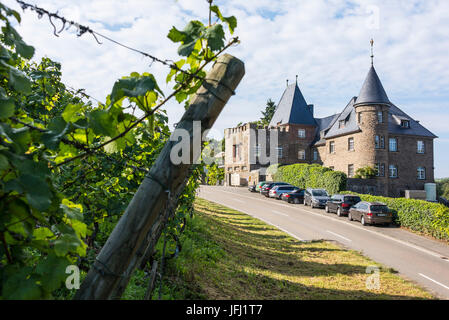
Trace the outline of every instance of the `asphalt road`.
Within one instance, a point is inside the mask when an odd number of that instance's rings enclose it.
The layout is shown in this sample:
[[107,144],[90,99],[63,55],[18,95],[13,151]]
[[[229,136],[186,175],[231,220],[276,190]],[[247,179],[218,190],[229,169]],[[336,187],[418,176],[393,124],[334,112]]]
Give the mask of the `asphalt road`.
[[417,235],[396,227],[363,226],[358,222],[351,222],[345,217],[340,218],[333,214],[327,214],[321,209],[312,209],[308,206],[291,204],[286,202],[267,198],[257,193],[251,193],[245,188],[221,187],[202,186],[199,190],[199,197],[228,207],[250,215],[278,228],[301,241],[325,239],[337,241],[347,247],[361,252],[366,256],[378,262],[395,269],[404,277],[417,283],[428,290],[441,299],[449,299],[449,246],[441,242]]

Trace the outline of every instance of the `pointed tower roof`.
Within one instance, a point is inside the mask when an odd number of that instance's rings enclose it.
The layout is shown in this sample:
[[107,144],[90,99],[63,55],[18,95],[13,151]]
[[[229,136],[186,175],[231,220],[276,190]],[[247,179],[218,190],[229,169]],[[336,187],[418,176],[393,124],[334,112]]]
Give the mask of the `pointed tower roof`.
[[384,105],[392,105],[375,70],[374,66],[372,65],[369,71],[365,81],[363,85],[359,95],[356,101],[355,106],[362,105],[374,105],[372,104],[379,105],[377,104]]
[[279,124],[296,124],[317,125],[312,112],[310,108],[307,104],[296,82],[295,84],[289,85],[284,92],[280,101],[279,102],[274,115],[270,123],[270,127],[272,126],[276,126]]

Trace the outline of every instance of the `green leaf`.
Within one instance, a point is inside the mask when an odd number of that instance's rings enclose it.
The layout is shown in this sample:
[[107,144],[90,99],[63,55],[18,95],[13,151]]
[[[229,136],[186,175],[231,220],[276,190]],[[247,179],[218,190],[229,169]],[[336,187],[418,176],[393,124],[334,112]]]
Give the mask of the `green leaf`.
[[70,122],[77,122],[78,120],[83,118],[83,116],[78,114],[77,113],[82,109],[83,105],[81,104],[68,104],[64,110],[63,114],[62,112],[62,117],[67,123]]
[[64,136],[70,129],[70,125],[64,121],[63,117],[58,116],[53,119],[50,123],[48,127],[48,131],[42,135],[42,140],[47,147],[52,150],[57,150],[59,146],[61,140]]
[[24,94],[28,94],[31,93],[31,83],[27,76],[22,72],[16,69],[10,67],[9,72],[9,77],[10,85],[16,90]]
[[224,40],[225,36],[222,25],[221,24],[217,24],[207,28],[205,35],[205,37],[208,41],[208,44],[211,49],[211,50],[216,51],[222,49],[224,46]]
[[41,211],[44,211],[49,208],[50,204],[51,204],[52,194],[46,181],[40,177],[35,175],[26,174],[22,174],[19,178],[20,184],[26,194],[26,198],[31,206]]
[[41,275],[40,281],[44,290],[50,292],[51,292],[61,287],[61,285],[65,280],[67,276],[65,272],[66,268],[70,263],[65,257],[59,257],[53,254],[49,254],[46,258],[40,261],[36,267],[36,273]]
[[211,11],[215,13],[220,20],[228,24],[229,28],[231,34],[233,34],[235,29],[237,26],[237,19],[233,16],[227,17],[223,17],[218,7],[219,6],[214,5],[212,6],[211,7]]
[[170,30],[168,35],[167,36],[169,39],[176,43],[176,42],[180,42],[184,40],[186,36],[186,34],[180,31],[175,27],[173,26],[171,30]]
[[9,162],[6,156],[5,156],[1,154],[0,155],[0,172],[5,170],[9,168]]
[[114,120],[106,110],[96,109],[89,114],[89,126],[93,130],[95,134],[100,135],[111,136],[115,136],[116,130],[112,125]]
[[28,267],[21,268],[17,268],[16,272],[11,274],[6,277],[2,290],[2,297],[11,300],[28,300],[39,299],[41,295],[41,290],[39,286],[35,277],[28,277],[32,272],[32,268]]
[[76,252],[78,248],[81,244],[79,240],[76,236],[77,235],[63,234],[58,240],[54,241],[54,247],[56,255],[60,257],[66,256],[69,252]]
[[136,77],[130,77],[121,79],[117,81],[114,85],[111,95],[111,105],[118,101],[124,97],[136,97],[145,96],[147,92],[156,90],[162,93],[157,85],[156,81],[153,75],[146,75],[148,76]]
[[0,118],[7,118],[13,115],[14,115],[15,109],[15,107],[14,100],[11,98],[6,99],[0,98]]
[[33,231],[33,238],[36,240],[46,240],[54,237],[54,233],[49,229],[45,227],[39,227]]

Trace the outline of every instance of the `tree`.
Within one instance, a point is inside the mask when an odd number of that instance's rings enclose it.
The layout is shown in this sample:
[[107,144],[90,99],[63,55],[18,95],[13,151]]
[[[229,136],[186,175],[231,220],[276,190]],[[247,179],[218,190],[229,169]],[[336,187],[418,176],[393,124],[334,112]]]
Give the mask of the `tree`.
[[271,121],[274,115],[276,108],[275,102],[270,99],[268,99],[266,105],[265,111],[263,111],[261,112],[263,116],[259,121],[259,124],[265,127],[267,127]]
[[363,179],[371,179],[377,176],[377,171],[376,169],[369,166],[364,166],[366,167],[360,168],[356,171],[356,176],[355,174],[354,178]]

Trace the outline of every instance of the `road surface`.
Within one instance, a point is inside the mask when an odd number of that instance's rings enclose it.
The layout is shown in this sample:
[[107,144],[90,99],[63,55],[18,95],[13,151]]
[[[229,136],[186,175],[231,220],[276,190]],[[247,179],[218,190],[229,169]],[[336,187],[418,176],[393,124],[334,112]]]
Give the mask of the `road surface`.
[[312,209],[308,206],[291,204],[286,202],[267,198],[257,193],[251,193],[245,188],[221,187],[202,186],[199,190],[199,197],[228,207],[250,215],[276,227],[301,241],[324,239],[337,241],[347,247],[361,252],[375,261],[395,269],[404,277],[417,283],[441,299],[449,299],[449,246],[444,243],[421,236],[415,234],[396,227],[363,226],[358,222],[351,222],[345,217],[340,218],[333,214],[327,214],[321,209]]

